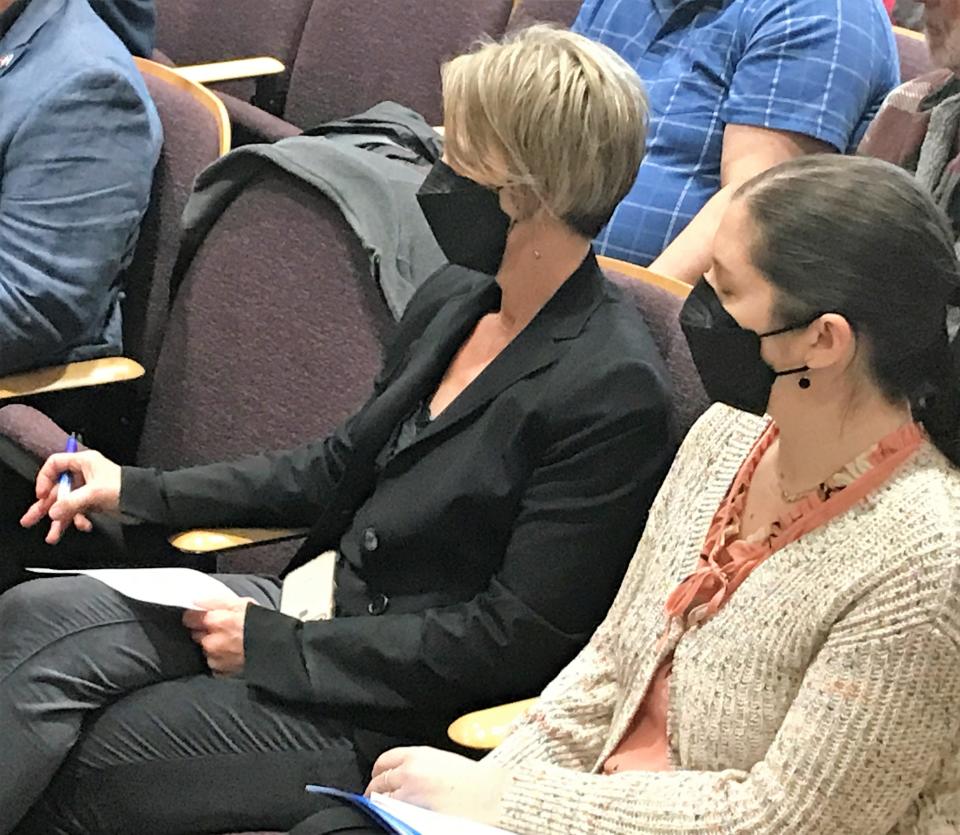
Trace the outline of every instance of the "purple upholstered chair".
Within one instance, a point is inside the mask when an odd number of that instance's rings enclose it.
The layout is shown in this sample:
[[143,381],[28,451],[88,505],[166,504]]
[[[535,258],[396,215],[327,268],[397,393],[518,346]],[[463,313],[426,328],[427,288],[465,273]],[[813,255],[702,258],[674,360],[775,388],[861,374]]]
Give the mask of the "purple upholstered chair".
[[263,176],[238,196],[209,232],[180,285],[166,331],[138,454],[138,464],[167,468],[218,460],[267,449],[279,449],[325,435],[364,401],[380,363],[382,345],[393,329],[393,322],[369,271],[369,259],[338,211],[322,194],[279,171]]
[[143,222],[134,258],[126,274],[126,298],[124,308],[124,343],[126,352],[144,366],[149,378],[155,365],[169,306],[172,274],[180,243],[180,219],[197,175],[230,148],[230,127],[226,112],[215,96],[208,95],[196,85],[187,85],[164,67],[138,59],[138,64],[160,115],[164,130],[164,141],[154,178],[150,204]]
[[[369,270],[369,259],[340,214],[320,193],[279,171],[260,177],[231,203],[209,232],[180,283],[165,330],[135,461],[139,465],[171,468],[225,459],[263,450],[283,448],[325,435],[364,401],[379,367],[382,345],[395,326]],[[21,463],[34,468],[49,454],[63,449],[65,434],[36,411],[22,406],[0,409],[0,449],[13,448]],[[279,569],[294,546],[289,543],[234,553],[224,559],[224,570],[270,571]]]
[[512,31],[519,28],[524,28],[535,23],[552,23],[564,28],[569,28],[575,20],[581,5],[581,0],[516,0],[508,24],[508,30]]
[[672,425],[677,438],[682,438],[707,407],[709,403],[679,324],[678,315],[683,303],[683,298],[652,283],[605,266],[604,271],[608,278],[620,287],[632,299],[643,316],[666,366],[672,387]]
[[464,50],[481,35],[499,37],[505,30],[512,6],[511,0],[452,0],[427,6],[417,0],[371,0],[349,3],[315,0],[305,25],[293,67],[284,111],[280,119],[236,99],[223,97],[241,141],[273,140],[293,135],[328,120],[359,113],[382,100],[395,100],[420,112],[430,125],[441,123],[440,64]]
[[[283,62],[287,68],[284,74],[270,79],[269,93],[258,98],[260,107],[280,107],[287,87],[305,21],[313,0],[216,0],[156,0],[158,60],[181,65],[259,56],[271,56]],[[257,89],[254,79],[217,83],[217,89],[230,93],[242,101],[250,101]]]
[[925,38],[922,33],[895,26],[894,29],[900,64],[901,81],[906,82],[932,71],[936,68],[931,59]]

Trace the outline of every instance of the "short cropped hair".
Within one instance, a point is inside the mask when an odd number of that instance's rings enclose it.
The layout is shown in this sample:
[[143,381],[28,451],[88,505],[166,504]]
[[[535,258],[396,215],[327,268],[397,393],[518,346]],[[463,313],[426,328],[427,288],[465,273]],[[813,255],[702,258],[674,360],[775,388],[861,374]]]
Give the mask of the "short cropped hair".
[[547,211],[590,239],[600,231],[634,183],[644,151],[648,117],[647,100],[643,84],[633,69],[611,49],[575,33],[539,24],[506,36],[501,42],[481,41],[473,50],[446,63],[442,69],[446,156],[454,165],[480,176],[489,186],[527,186]]

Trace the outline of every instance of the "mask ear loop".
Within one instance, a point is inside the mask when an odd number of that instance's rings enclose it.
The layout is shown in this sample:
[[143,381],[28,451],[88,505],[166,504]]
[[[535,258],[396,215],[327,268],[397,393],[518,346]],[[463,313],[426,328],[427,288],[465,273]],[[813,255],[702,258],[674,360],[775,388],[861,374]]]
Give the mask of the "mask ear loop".
[[[816,314],[806,321],[787,326],[757,335],[761,339],[778,335],[807,327],[812,324],[825,314],[825,312],[821,312]],[[805,374],[810,371],[810,367],[806,365],[803,366],[774,373],[776,378],[797,374]],[[812,384],[810,378],[806,376],[802,376],[798,382],[798,386],[803,390],[808,390]]]
[[823,311],[814,315],[807,320],[763,333],[758,335],[761,339],[774,336],[808,327],[829,311]]

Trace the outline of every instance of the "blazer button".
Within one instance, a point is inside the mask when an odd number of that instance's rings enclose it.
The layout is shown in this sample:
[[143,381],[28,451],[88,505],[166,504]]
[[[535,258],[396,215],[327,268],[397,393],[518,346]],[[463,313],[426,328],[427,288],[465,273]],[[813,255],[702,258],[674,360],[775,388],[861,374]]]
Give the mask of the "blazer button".
[[376,530],[372,527],[367,527],[362,534],[362,546],[365,551],[369,552],[373,552],[377,550],[379,546],[379,539]]
[[377,616],[384,614],[388,608],[389,604],[389,598],[383,594],[377,594],[368,605],[367,610],[370,615]]

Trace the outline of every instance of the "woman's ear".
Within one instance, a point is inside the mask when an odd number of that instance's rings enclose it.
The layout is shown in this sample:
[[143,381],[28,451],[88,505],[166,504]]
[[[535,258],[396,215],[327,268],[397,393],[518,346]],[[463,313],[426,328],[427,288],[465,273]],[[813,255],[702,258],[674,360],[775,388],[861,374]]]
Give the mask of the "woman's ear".
[[812,369],[820,369],[835,366],[844,371],[854,359],[856,352],[856,334],[847,319],[840,314],[829,313],[821,316],[809,326],[807,332],[809,341],[807,346],[805,364]]
[[502,210],[509,216],[514,223],[522,222],[533,217],[541,207],[541,203],[531,188],[523,185],[504,186],[499,191],[500,205]]

